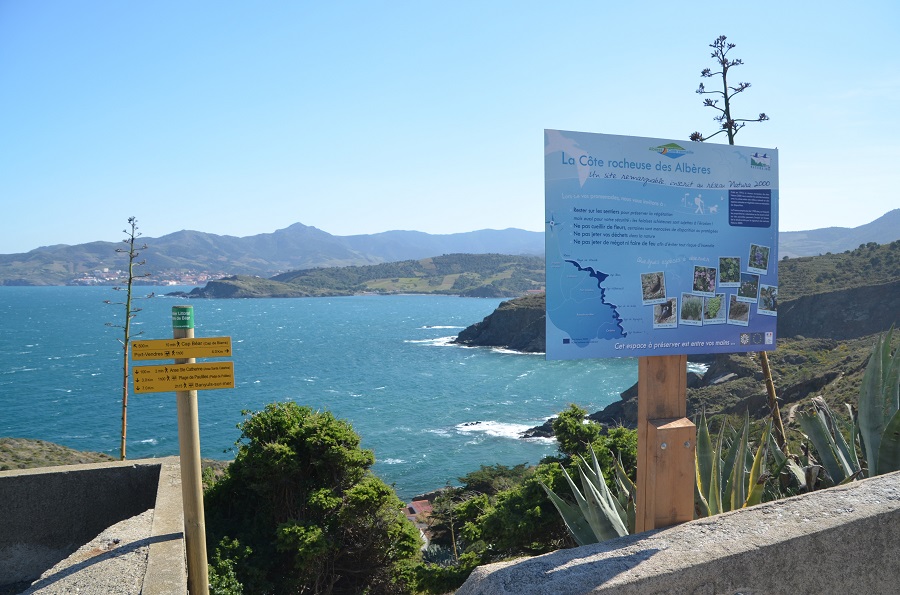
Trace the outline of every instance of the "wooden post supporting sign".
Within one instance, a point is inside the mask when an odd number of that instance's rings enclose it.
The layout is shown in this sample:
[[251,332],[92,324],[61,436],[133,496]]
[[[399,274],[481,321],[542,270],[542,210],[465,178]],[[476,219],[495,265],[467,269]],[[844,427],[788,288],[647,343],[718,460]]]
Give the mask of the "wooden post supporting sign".
[[[205,594],[209,592],[204,508],[203,501],[197,396],[197,390],[176,391],[184,518],[188,573],[188,587],[192,595]],[[174,306],[172,310],[173,339],[190,339],[194,337],[193,306]],[[175,364],[195,364],[195,358],[175,359]]]
[[639,358],[638,391],[638,456],[637,467],[635,532],[642,532],[692,520],[694,507],[695,453],[696,427],[686,416],[686,355],[644,356]]

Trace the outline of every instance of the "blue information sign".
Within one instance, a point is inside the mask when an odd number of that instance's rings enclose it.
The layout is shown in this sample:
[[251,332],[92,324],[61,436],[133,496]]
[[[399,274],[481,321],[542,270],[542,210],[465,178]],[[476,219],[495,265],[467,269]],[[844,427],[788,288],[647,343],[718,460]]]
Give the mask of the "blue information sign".
[[552,130],[545,130],[546,261],[547,271],[547,358],[562,359],[759,351],[775,349],[778,293],[778,175],[777,150],[760,148]]

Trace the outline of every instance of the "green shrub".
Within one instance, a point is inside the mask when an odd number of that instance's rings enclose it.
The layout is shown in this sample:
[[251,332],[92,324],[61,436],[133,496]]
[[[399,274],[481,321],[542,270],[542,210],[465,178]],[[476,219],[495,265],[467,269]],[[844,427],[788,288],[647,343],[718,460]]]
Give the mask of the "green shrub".
[[411,592],[411,562],[417,559],[421,541],[417,530],[402,512],[404,506],[392,489],[369,471],[375,459],[371,451],[360,448],[360,439],[347,422],[337,419],[327,412],[318,412],[291,402],[271,404],[242,422],[237,456],[223,477],[206,492],[207,537],[210,544],[232,544],[229,548],[219,547],[216,564],[228,580],[238,581],[250,593],[270,593],[395,594]]

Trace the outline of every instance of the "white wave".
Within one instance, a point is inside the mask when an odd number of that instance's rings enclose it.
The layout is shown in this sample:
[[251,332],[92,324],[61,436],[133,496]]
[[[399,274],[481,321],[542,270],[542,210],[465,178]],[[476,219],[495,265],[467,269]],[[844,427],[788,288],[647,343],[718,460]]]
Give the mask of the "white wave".
[[421,330],[426,329],[459,329],[466,328],[461,326],[445,325],[426,325],[418,328]]
[[542,352],[525,352],[513,350],[505,348],[497,347],[492,347],[491,350],[492,352],[502,354],[525,355],[539,355],[543,356],[546,354]]
[[405,340],[404,343],[419,344],[435,346],[449,346],[454,345],[453,342],[456,338],[455,336],[449,336],[445,337],[441,337],[428,339],[416,340]]
[[149,438],[151,439],[147,439],[138,441],[138,443],[143,444],[157,445],[158,444],[158,440],[154,438]]
[[447,429],[437,428],[435,429],[429,429],[423,430],[424,433],[428,433],[446,437],[450,437],[450,433]]
[[399,464],[404,464],[408,461],[401,459],[389,458],[382,461],[380,461],[384,464],[392,465]]
[[694,372],[701,376],[705,374],[709,367],[707,364],[699,363],[687,362],[687,372]]
[[455,425],[457,432],[464,434],[482,434],[494,437],[519,439],[522,434],[533,426],[523,424],[507,423],[495,421],[475,421]]

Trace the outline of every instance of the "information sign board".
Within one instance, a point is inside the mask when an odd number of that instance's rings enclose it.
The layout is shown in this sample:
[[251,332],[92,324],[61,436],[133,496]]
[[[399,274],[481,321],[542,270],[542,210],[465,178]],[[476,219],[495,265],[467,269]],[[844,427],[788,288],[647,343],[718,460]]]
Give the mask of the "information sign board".
[[169,359],[178,359],[216,357],[230,357],[232,353],[231,337],[210,337],[208,338],[194,338],[151,340],[132,340],[131,346],[132,359],[138,361]]
[[778,294],[778,162],[776,150],[738,146],[551,130],[545,130],[546,264],[547,311],[546,315],[547,359],[668,355],[771,350],[775,348]]
[[142,366],[133,366],[134,391],[138,394],[143,393],[234,388],[234,376],[233,361],[189,364],[181,364]]

